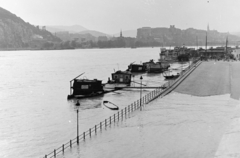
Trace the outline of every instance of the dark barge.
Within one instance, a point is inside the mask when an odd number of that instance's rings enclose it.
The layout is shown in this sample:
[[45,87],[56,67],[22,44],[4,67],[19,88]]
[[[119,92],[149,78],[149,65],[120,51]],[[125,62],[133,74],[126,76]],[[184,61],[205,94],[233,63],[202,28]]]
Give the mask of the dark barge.
[[70,88],[70,95],[68,95],[68,99],[75,98],[79,98],[77,99],[92,97],[104,94],[105,93],[106,93],[103,88],[102,81],[100,80],[95,79],[91,80],[87,79],[75,79],[73,80],[73,84]]
[[128,67],[127,71],[132,72],[137,72],[141,73],[142,72],[146,72],[146,65],[140,64],[135,64],[131,63]]

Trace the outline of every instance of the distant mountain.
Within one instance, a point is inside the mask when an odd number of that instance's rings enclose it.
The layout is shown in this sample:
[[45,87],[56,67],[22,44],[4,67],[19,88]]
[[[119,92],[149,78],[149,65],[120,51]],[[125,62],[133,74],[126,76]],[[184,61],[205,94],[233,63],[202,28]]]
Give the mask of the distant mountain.
[[70,33],[76,33],[87,30],[85,27],[78,25],[73,25],[71,26],[46,26],[46,30],[47,30],[53,33],[57,32],[61,32],[68,31]]
[[97,37],[101,36],[105,36],[110,37],[110,35],[97,31],[91,30],[87,30],[79,32],[79,34],[91,34],[93,36]]
[[[122,31],[122,35],[125,37],[131,37],[136,38],[137,34],[137,30],[125,30],[127,31]],[[115,33],[114,35],[115,37],[119,37],[120,33],[119,31],[119,33]]]
[[15,48],[13,49],[32,48],[36,48],[46,42],[60,42],[61,40],[43,28],[43,29],[39,28],[39,26],[34,26],[26,22],[20,18],[8,11],[0,7],[0,48],[8,49]]

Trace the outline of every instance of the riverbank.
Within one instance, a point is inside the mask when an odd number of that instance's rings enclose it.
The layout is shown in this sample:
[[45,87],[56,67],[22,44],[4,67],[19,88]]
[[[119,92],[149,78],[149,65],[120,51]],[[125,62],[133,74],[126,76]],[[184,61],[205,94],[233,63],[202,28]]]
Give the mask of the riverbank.
[[130,116],[131,118],[112,127],[106,131],[100,134],[95,138],[90,141],[82,143],[79,148],[78,152],[73,151],[64,156],[69,158],[78,156],[95,158],[100,157],[112,158],[129,157],[149,157],[153,158],[158,157],[171,158],[184,157],[195,158],[230,157],[231,155],[240,156],[239,150],[236,148],[240,146],[239,125],[240,127],[240,116],[239,91],[240,88],[239,77],[240,62],[219,62],[204,62],[185,80],[173,92],[161,99],[157,99],[146,106],[143,111],[137,112]]

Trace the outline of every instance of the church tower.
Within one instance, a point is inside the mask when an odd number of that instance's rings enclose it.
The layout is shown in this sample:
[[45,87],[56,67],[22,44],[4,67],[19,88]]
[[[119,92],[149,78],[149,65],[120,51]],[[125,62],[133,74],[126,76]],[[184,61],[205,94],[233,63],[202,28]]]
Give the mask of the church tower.
[[122,29],[120,32],[120,36],[122,39]]

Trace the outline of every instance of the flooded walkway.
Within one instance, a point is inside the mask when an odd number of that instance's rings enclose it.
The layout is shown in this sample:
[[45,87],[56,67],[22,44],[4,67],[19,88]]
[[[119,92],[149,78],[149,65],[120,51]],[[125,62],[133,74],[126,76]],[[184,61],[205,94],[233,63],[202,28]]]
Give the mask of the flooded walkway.
[[147,105],[143,111],[138,111],[132,114],[129,119],[112,126],[105,131],[95,136],[89,141],[83,142],[76,148],[69,152],[65,153],[64,157],[71,158],[75,157],[88,158],[96,158],[100,157],[109,158],[120,158],[124,157],[131,158],[154,158],[158,157],[165,158],[175,158],[179,157],[190,158],[211,158],[240,157],[240,152],[239,148],[240,144],[240,117],[239,88],[240,90],[239,75],[240,63],[220,62],[204,62],[184,81],[180,85],[176,90],[163,98],[155,100]]

